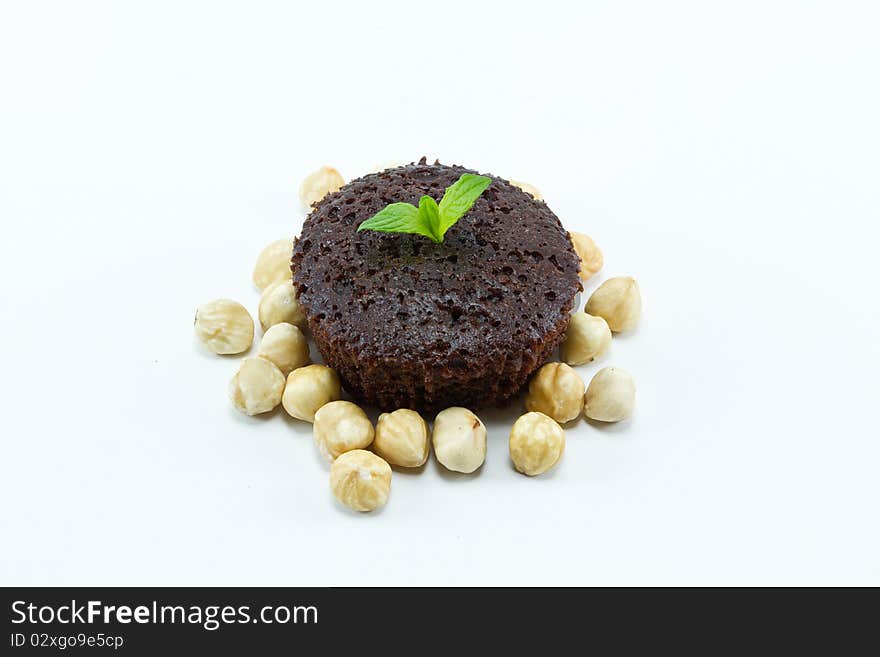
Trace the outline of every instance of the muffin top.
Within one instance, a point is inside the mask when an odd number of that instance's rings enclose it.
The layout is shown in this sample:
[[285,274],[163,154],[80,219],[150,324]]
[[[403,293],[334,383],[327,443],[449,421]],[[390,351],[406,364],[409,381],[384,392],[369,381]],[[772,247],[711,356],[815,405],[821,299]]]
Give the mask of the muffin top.
[[570,311],[575,294],[582,288],[577,273],[580,263],[565,229],[547,206],[501,178],[489,176],[492,182],[465,216],[449,229],[440,245],[421,235],[356,230],[360,224],[393,202],[418,203],[421,196],[429,195],[439,202],[445,190],[465,173],[477,173],[459,166],[430,165],[422,162],[390,169],[356,179],[316,204],[294,246],[292,268],[300,302],[306,310],[312,331],[320,331],[329,342],[357,352],[361,357],[399,361],[440,361],[457,368],[512,352],[530,350]]

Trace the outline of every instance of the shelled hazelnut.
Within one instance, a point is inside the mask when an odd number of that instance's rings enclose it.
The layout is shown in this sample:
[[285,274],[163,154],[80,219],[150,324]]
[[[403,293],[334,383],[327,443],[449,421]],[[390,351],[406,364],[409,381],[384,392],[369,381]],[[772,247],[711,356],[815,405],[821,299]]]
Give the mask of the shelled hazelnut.
[[274,363],[286,378],[293,370],[307,365],[309,361],[309,346],[305,337],[298,327],[288,323],[283,322],[271,326],[262,337],[258,353],[258,357],[264,358]]
[[296,290],[291,280],[287,280],[269,285],[263,292],[259,304],[258,313],[261,326],[264,332],[274,325],[283,322],[292,324],[302,329],[306,327],[306,319],[305,314],[296,297]]
[[400,167],[405,165],[406,163],[402,161],[398,160],[390,160],[374,165],[370,173],[378,173],[384,171],[388,169]]
[[365,512],[372,511],[386,504],[390,491],[392,472],[391,468],[383,459],[368,451],[358,449],[342,453],[333,463],[330,470],[330,487],[335,498],[345,506],[356,511]]
[[341,385],[338,375],[330,368],[323,365],[315,364],[295,369],[288,376],[282,399],[283,408],[292,417],[313,423],[316,412],[323,406],[328,403],[339,399],[341,395]]
[[417,412],[407,409],[398,409],[393,412],[380,414],[376,425],[373,449],[376,453],[391,464],[406,467],[419,467],[426,462],[428,455],[428,436],[427,425],[422,417]]
[[468,474],[478,469],[485,460],[487,448],[487,431],[481,420],[468,409],[460,407],[451,407],[440,412],[435,418],[432,436],[432,440],[437,460],[449,470]]
[[555,466],[562,456],[565,446],[565,434],[559,424],[551,418],[539,412],[528,412],[520,417],[513,425],[509,438],[509,447],[510,455],[515,467],[519,472],[531,476],[542,474]]
[[341,174],[334,168],[328,166],[324,166],[310,174],[304,179],[299,189],[299,193],[300,199],[304,206],[309,207],[318,202],[328,194],[336,191],[345,185],[345,181]]
[[254,415],[271,411],[280,403],[285,385],[284,377],[280,370],[270,361],[260,358],[246,358],[241,363],[240,367],[230,382],[229,389],[229,396],[235,407],[248,415]]
[[321,406],[315,414],[313,429],[314,441],[319,450],[330,462],[342,454],[351,450],[367,448],[374,440],[374,429],[370,420],[361,408],[352,402],[337,400]]
[[529,385],[525,403],[527,410],[540,412],[550,417],[561,424],[576,419],[582,411],[585,387],[583,381],[573,369],[564,363],[552,362],[544,365],[534,376]]
[[586,390],[585,397],[585,415],[591,419],[606,422],[616,422],[626,419],[633,414],[635,402],[635,384],[630,374],[622,369],[611,367],[607,367],[596,373]]
[[640,317],[642,303],[639,287],[635,279],[631,277],[614,277],[603,282],[593,293],[586,304],[585,312],[591,315],[603,317],[607,322],[610,329],[615,332],[621,332],[633,329],[638,323]]
[[580,266],[579,277],[583,280],[587,280],[603,268],[604,261],[603,254],[593,240],[588,236],[582,233],[570,231],[569,233],[575,250],[580,259]]
[[291,275],[290,265],[292,252],[292,239],[279,239],[266,246],[259,255],[252,274],[252,279],[256,287],[261,291],[270,285],[290,279]]
[[560,349],[560,358],[569,365],[581,365],[591,362],[605,353],[611,345],[612,335],[607,323],[602,317],[593,316],[582,312],[577,312],[572,314],[568,330],[564,341]]
[[543,197],[540,191],[534,186],[528,183],[523,182],[519,181],[511,180],[509,182],[531,196],[536,200],[543,201]]
[[244,306],[234,300],[226,299],[217,299],[199,306],[195,314],[194,327],[197,337],[208,349],[217,354],[225,355],[242,353],[250,349],[253,341],[254,331],[254,321]]

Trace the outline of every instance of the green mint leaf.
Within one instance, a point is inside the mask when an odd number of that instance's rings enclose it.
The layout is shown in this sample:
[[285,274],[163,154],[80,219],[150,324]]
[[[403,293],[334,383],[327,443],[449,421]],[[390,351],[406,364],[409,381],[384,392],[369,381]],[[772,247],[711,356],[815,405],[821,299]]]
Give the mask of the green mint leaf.
[[439,206],[440,229],[438,233],[441,241],[447,230],[469,211],[475,202],[491,183],[491,178],[472,174],[463,174],[456,183],[447,188]]
[[442,242],[442,236],[440,232],[440,223],[438,203],[431,197],[426,195],[420,198],[418,210],[423,219],[431,229],[434,241],[439,243]]
[[446,189],[443,197],[439,205],[431,196],[421,196],[418,208],[410,204],[401,202],[390,204],[358,226],[357,231],[370,230],[389,233],[405,233],[422,235],[437,243],[442,243],[446,231],[469,211],[475,202],[491,183],[491,178],[472,174],[463,174],[455,183]]
[[413,205],[403,202],[390,204],[358,226],[357,231],[370,230],[389,233],[405,233],[418,234],[428,237],[434,241],[439,241],[434,232],[429,220]]

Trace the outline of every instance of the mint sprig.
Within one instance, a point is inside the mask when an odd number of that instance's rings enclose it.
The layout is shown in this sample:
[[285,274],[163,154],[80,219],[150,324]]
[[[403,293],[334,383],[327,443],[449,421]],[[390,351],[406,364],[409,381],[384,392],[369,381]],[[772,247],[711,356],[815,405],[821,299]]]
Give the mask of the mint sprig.
[[442,243],[446,232],[469,211],[479,197],[491,183],[491,178],[465,173],[454,184],[447,188],[439,204],[430,196],[421,196],[418,207],[407,203],[400,202],[390,204],[370,218],[360,224],[356,231],[372,230],[377,232],[418,234],[427,237],[436,243]]

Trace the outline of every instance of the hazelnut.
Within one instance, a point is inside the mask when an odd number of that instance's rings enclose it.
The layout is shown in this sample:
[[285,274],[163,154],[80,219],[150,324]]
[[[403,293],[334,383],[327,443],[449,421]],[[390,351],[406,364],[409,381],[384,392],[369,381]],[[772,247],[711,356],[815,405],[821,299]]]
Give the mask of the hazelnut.
[[532,196],[536,200],[543,201],[543,197],[540,191],[534,186],[524,182],[509,180],[508,182],[514,186],[519,188],[526,193]]
[[276,324],[284,322],[296,325],[301,328],[305,328],[306,324],[305,314],[296,298],[296,289],[291,281],[284,281],[270,285],[264,290],[259,302],[258,313],[261,326],[264,331]]
[[284,377],[280,370],[270,361],[260,358],[246,358],[241,363],[239,369],[230,382],[229,389],[229,395],[235,407],[248,415],[254,415],[271,411],[280,403],[285,385]]
[[383,163],[375,165],[372,169],[370,173],[378,173],[388,169],[401,167],[405,165],[405,162],[394,160],[390,160]]
[[406,467],[419,467],[426,462],[428,455],[428,442],[427,425],[419,413],[408,409],[399,409],[391,413],[384,413],[379,416],[375,431],[375,439],[373,443],[373,450],[390,464]]
[[614,422],[626,419],[632,415],[635,402],[635,384],[630,374],[620,368],[608,367],[598,371],[591,381],[586,391],[585,398],[585,415],[594,420],[609,422]]
[[333,463],[330,470],[330,485],[332,493],[339,502],[351,509],[362,512],[369,512],[384,505],[389,495],[392,475],[391,467],[383,459],[368,451],[358,449],[341,454]]
[[561,424],[577,418],[580,414],[583,407],[584,383],[575,371],[564,363],[552,362],[543,366],[532,379],[529,385],[525,403],[527,410],[540,412],[552,418]]
[[593,316],[582,312],[572,313],[568,330],[560,351],[561,360],[570,365],[582,365],[592,361],[606,352],[612,342],[612,335],[607,323],[602,317]]
[[582,280],[586,280],[602,269],[604,260],[601,251],[590,237],[584,234],[570,231],[569,234],[575,250],[580,259],[580,267],[579,276]]
[[614,277],[603,282],[593,293],[586,304],[585,311],[589,314],[602,317],[606,320],[610,329],[615,332],[629,331],[637,325],[641,312],[641,298],[639,288],[635,279],[631,277]]
[[551,418],[539,412],[528,412],[517,419],[510,432],[509,443],[510,456],[517,471],[530,476],[542,474],[555,466],[563,454],[565,446],[565,437],[563,429]]
[[440,412],[435,418],[432,437],[435,454],[439,462],[450,470],[465,473],[472,473],[482,465],[485,459],[487,448],[487,431],[480,419],[468,409],[459,407],[451,407]]
[[338,375],[330,368],[323,365],[313,364],[293,370],[288,376],[282,399],[282,404],[286,412],[295,418],[310,422],[314,422],[316,412],[324,405],[341,397],[341,387]]
[[236,354],[244,352],[250,348],[253,341],[254,329],[254,322],[247,310],[238,302],[227,299],[218,299],[202,305],[198,307],[195,316],[194,326],[196,334],[200,341],[216,354]]
[[328,166],[323,166],[306,177],[299,188],[299,194],[301,202],[307,207],[311,207],[329,193],[335,192],[345,184],[345,180],[337,170]]
[[282,322],[272,326],[266,331],[261,340],[259,350],[257,355],[274,363],[281,371],[285,378],[292,370],[305,366],[309,361],[309,346],[305,337],[298,327],[291,324]]
[[286,239],[281,239],[271,243],[264,248],[259,255],[252,274],[252,279],[256,287],[262,291],[269,285],[291,279],[290,265],[292,252],[292,240]]
[[374,429],[370,420],[361,408],[349,401],[333,401],[324,405],[315,413],[313,429],[314,441],[322,455],[331,461],[347,451],[366,448],[373,442],[374,434]]

